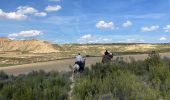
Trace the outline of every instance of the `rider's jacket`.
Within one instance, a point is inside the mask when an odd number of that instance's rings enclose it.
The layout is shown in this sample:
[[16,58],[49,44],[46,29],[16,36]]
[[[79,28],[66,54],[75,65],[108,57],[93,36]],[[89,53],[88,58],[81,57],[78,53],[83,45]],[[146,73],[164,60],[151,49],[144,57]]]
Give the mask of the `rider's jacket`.
[[83,60],[83,59],[81,55],[77,55],[76,58],[76,62],[82,62]]

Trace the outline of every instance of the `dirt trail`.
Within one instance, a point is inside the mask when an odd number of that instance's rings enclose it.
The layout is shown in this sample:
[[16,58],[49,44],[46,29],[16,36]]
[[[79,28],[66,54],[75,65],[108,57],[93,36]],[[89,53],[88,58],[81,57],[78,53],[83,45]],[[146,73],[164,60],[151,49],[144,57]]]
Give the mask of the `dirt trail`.
[[[32,63],[30,64],[19,65],[4,67],[0,67],[0,70],[2,70],[8,74],[18,75],[19,74],[26,74],[34,70],[34,71],[43,70],[48,72],[49,71],[56,71],[56,70],[60,72],[63,71],[70,71],[71,69],[70,70],[69,66],[74,64],[74,60],[76,59],[63,59],[65,60],[60,60],[45,62]],[[101,57],[89,57],[87,58],[86,59],[86,66],[89,66],[96,63],[96,62],[100,62],[101,61]]]
[[[56,71],[56,70],[60,72],[63,71],[70,71],[69,65],[73,65],[74,63],[74,59],[66,59],[64,60],[59,60],[46,62],[42,62],[29,64],[19,65],[4,67],[0,67],[0,70],[2,70],[8,74],[18,75],[19,74],[26,74],[34,70],[35,71],[41,70],[48,71]],[[134,60],[142,60],[146,59],[148,55],[146,54],[139,54],[135,55],[121,55],[118,57],[123,57],[125,61],[129,61],[129,57],[132,57],[136,59]],[[89,57],[87,58],[86,59],[86,66],[89,66],[98,62],[101,62],[102,57]],[[166,57],[170,58],[170,53],[160,53],[161,57]],[[119,56],[114,56],[114,60],[117,57]]]

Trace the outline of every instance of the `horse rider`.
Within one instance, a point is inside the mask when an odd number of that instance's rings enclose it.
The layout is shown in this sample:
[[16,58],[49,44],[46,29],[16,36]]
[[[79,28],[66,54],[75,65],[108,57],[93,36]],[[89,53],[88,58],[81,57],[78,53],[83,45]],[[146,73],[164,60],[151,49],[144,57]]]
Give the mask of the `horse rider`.
[[79,65],[79,71],[83,71],[84,70],[85,60],[85,58],[84,60],[80,53],[78,53],[78,55],[76,57],[76,62],[75,63]]

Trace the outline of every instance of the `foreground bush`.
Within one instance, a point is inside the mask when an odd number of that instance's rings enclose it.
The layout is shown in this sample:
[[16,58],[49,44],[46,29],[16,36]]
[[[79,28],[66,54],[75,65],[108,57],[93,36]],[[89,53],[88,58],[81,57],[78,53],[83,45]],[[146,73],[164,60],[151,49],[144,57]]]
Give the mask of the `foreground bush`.
[[76,80],[75,85],[73,92],[74,96],[73,96],[75,100],[90,100],[107,99],[109,98],[115,100],[155,100],[162,99],[169,100],[170,98],[170,74],[169,67],[170,69],[169,59],[161,59],[159,55],[155,53],[150,55],[149,56],[145,61],[138,61],[132,60],[132,62],[131,63],[127,63],[123,62],[119,63],[97,64],[93,66],[91,70],[85,69],[87,70],[83,73],[82,77]]
[[3,74],[5,73],[0,74],[0,100],[63,100],[68,98],[68,94],[70,82],[67,74],[64,74],[56,72],[52,72],[46,73],[42,71],[38,72],[34,72],[30,73],[27,75],[21,75],[16,77],[10,76],[12,77],[5,77],[7,76]]

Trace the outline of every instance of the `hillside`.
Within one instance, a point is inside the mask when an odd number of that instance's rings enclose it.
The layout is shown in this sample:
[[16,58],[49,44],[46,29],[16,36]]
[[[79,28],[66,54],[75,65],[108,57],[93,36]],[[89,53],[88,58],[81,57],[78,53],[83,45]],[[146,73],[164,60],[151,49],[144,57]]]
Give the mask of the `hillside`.
[[170,52],[170,44],[156,44],[128,43],[123,43],[103,44],[65,44],[61,45],[55,44],[51,44],[50,42],[39,40],[10,40],[6,38],[0,38],[0,67],[3,66],[16,65],[30,63],[41,62],[54,60],[59,59],[68,58],[72,58],[76,56],[78,52],[79,53],[80,53],[84,56],[102,56],[106,49],[107,50],[115,55],[132,54],[138,54],[149,53],[150,51],[165,52]]
[[30,53],[56,53],[62,55],[60,56],[71,55],[69,56],[73,55],[73,56],[79,52],[85,55],[91,55],[98,56],[103,54],[103,53],[106,49],[110,51],[111,52],[146,52],[154,50],[159,51],[169,51],[170,47],[170,45],[168,44],[135,44],[137,43],[128,44],[124,43],[120,44],[63,44],[65,45],[52,44],[49,42],[41,40],[10,40],[6,38],[0,38],[0,52],[18,52]]
[[[63,48],[63,51],[68,52],[71,54],[75,54],[75,53],[79,52],[83,54],[88,55],[98,56],[103,55],[103,53],[106,51],[104,50],[109,50],[109,51],[114,53],[117,52],[146,52],[154,50],[157,50],[159,45],[153,44],[90,44],[86,45],[80,44],[66,44],[68,45],[64,45],[60,46]],[[164,47],[160,48],[163,49],[164,49]]]
[[6,38],[0,38],[0,49],[1,53],[3,51],[18,51],[30,53],[48,53],[57,52],[60,51],[55,48],[57,47],[55,47],[51,44],[49,42],[38,40],[10,40]]

